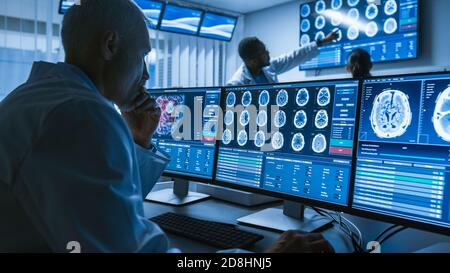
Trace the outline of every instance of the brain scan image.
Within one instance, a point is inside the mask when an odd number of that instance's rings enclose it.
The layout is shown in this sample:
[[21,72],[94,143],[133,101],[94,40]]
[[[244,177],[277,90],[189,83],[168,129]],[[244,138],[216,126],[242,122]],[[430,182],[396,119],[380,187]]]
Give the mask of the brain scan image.
[[283,134],[279,132],[275,132],[272,137],[271,144],[273,148],[273,149],[278,150],[282,148],[284,144],[284,138]]
[[257,125],[260,127],[262,127],[266,125],[267,123],[268,118],[267,113],[265,110],[262,110],[258,113],[257,118]]
[[310,15],[311,11],[310,6],[308,4],[304,4],[303,6],[302,4],[301,11],[301,16],[304,17],[308,17]]
[[177,127],[177,126],[182,120],[184,116],[184,113],[180,111],[177,111],[176,107],[184,105],[185,97],[181,95],[163,95],[156,98],[156,102],[161,110],[161,114],[159,124],[157,130],[156,128],[156,133],[163,136],[170,136]]
[[360,14],[359,15],[359,10],[355,8],[350,9],[347,13],[347,17],[352,21],[358,21]]
[[294,124],[296,128],[301,129],[305,127],[307,123],[307,115],[305,111],[303,110],[299,110],[301,111],[297,111],[294,118]]
[[303,107],[309,102],[309,93],[307,89],[305,88],[301,88],[297,93],[296,98],[296,102],[298,106]]
[[276,104],[280,107],[281,107],[285,106],[288,102],[288,94],[286,90],[282,89],[278,92],[276,99]]
[[325,38],[325,35],[323,31],[320,31],[316,33],[315,38],[316,42],[318,40],[321,40]]
[[355,7],[357,4],[358,6],[359,0],[347,0],[347,4],[351,7]]
[[230,130],[228,129],[227,129],[223,132],[222,136],[222,140],[223,144],[227,145],[231,142],[232,138],[232,134]]
[[438,136],[447,142],[450,142],[450,87],[439,94],[436,101],[436,104],[433,115],[432,120],[434,128]]
[[343,3],[343,0],[332,0],[331,4],[332,8],[332,9],[337,10],[341,8]]
[[370,22],[370,23],[366,25],[365,32],[368,37],[374,37],[378,32],[378,26],[376,22]]
[[398,26],[397,22],[394,18],[390,18],[386,20],[384,24],[384,32],[387,34],[392,34],[397,31]]
[[250,115],[249,111],[245,110],[241,112],[240,118],[239,120],[241,125],[243,126],[247,126],[249,123],[250,119]]
[[318,134],[313,138],[312,147],[313,151],[316,153],[322,153],[326,150],[327,146],[327,141],[324,135],[322,134]]
[[326,9],[326,5],[325,1],[321,0],[316,3],[315,8],[316,13],[320,14],[324,12]]
[[324,107],[322,106],[326,106],[330,103],[331,97],[331,96],[329,88],[325,87],[324,87],[320,89],[317,96],[317,103],[318,105]]
[[238,141],[238,145],[241,146],[245,146],[248,140],[248,136],[246,131],[245,130],[241,130],[238,134],[237,141]]
[[372,20],[376,18],[378,14],[378,9],[377,5],[376,5],[372,3],[367,6],[365,14],[367,19]]
[[337,28],[334,28],[333,31],[334,32],[337,34],[337,38],[336,38],[335,42],[340,42],[342,39],[342,33],[341,29]]
[[254,142],[255,146],[259,148],[260,148],[264,145],[266,140],[265,135],[263,131],[258,131],[255,135]]
[[412,119],[412,115],[409,103],[409,97],[404,92],[397,90],[387,90],[377,95],[373,103],[373,107],[370,118],[372,128],[377,137],[382,138],[394,138],[402,136],[407,131]]
[[231,94],[230,92],[227,96],[226,103],[228,107],[233,107],[235,105],[236,101],[236,96],[235,94],[231,92]]
[[283,127],[286,123],[286,115],[284,111],[280,110],[275,113],[274,122],[275,127],[279,128]]
[[333,26],[337,26],[341,25],[342,21],[343,21],[343,17],[341,13],[337,13],[332,15],[331,22]]
[[355,26],[350,26],[348,29],[347,34],[347,38],[350,40],[354,40],[358,38],[359,36],[359,31],[357,27]]
[[315,21],[315,25],[316,29],[320,30],[324,28],[326,23],[326,20],[324,16],[321,15],[317,17]]
[[269,92],[266,90],[264,90],[260,93],[259,98],[259,105],[262,106],[267,106],[269,102],[270,98]]
[[291,144],[292,149],[296,152],[298,152],[302,151],[305,145],[305,141],[304,137],[302,133],[298,133],[293,136]]
[[321,129],[322,129],[328,126],[328,115],[326,110],[322,110],[318,111],[315,117],[315,124],[316,128]]
[[241,101],[242,105],[246,107],[250,105],[252,100],[252,95],[250,91],[245,91],[243,95]]
[[303,19],[301,22],[301,31],[304,32],[308,32],[310,29],[310,21],[307,19]]
[[301,46],[304,46],[310,43],[310,36],[307,34],[303,34],[301,37],[300,44],[301,42]]
[[395,0],[389,0],[385,3],[384,10],[384,11],[386,15],[390,16],[396,13],[398,8]]
[[228,112],[227,110],[224,117],[224,121],[225,125],[230,126],[232,123],[233,125],[234,119],[234,115],[233,111],[228,110]]

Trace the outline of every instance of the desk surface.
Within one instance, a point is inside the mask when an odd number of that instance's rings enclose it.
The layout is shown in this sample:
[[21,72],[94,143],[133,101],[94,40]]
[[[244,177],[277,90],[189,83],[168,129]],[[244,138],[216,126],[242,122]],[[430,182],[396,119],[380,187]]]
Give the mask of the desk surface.
[[[145,214],[148,218],[167,212],[174,212],[197,218],[228,223],[237,224],[237,219],[243,216],[271,207],[282,207],[280,202],[253,207],[247,207],[211,198],[203,201],[180,207],[177,207],[150,202],[145,202],[144,206]],[[414,229],[408,229],[393,237],[384,243],[382,247],[382,252],[413,252],[437,243],[450,243],[450,236],[441,235]],[[344,215],[350,220],[361,230],[363,237],[365,243],[373,239],[381,232],[392,224],[349,215]],[[202,243],[171,234],[167,234],[171,241],[172,246],[180,249],[181,251],[189,253],[199,253],[214,252],[220,250]],[[329,240],[337,252],[352,252],[353,248],[348,237],[336,225],[322,232],[325,238]],[[242,229],[257,233],[263,235],[264,239],[258,242],[248,250],[256,252],[263,252],[279,237],[281,233],[240,225]],[[165,188],[172,185],[158,186],[154,190]]]

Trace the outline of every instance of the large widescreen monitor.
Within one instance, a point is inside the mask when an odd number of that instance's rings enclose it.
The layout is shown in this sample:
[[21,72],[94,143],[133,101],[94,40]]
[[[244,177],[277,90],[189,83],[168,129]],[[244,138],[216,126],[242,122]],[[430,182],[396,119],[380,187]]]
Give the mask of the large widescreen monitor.
[[231,41],[237,22],[237,17],[233,17],[214,13],[206,12],[203,17],[201,26],[199,36],[209,38],[217,39],[227,41]]
[[348,206],[351,180],[358,96],[358,80],[337,80],[269,85],[229,87],[225,88],[222,98],[222,107],[224,111],[221,137],[219,144],[216,178],[215,182],[220,185],[269,195],[308,204],[316,204],[341,209]]
[[69,8],[75,4],[76,2],[76,0],[61,0],[59,4],[58,14],[65,14]]
[[139,6],[146,17],[150,22],[150,27],[154,29],[157,29],[161,16],[164,3],[160,1],[152,0],[134,0],[135,3]]
[[213,176],[216,144],[216,139],[220,109],[221,88],[188,88],[186,89],[155,89],[149,90],[150,95],[155,99],[161,110],[161,116],[159,125],[156,130],[152,139],[153,143],[171,156],[171,160],[166,170],[166,175],[193,178],[197,181],[206,180],[211,180]]
[[196,35],[198,34],[200,23],[202,17],[203,11],[196,9],[175,5],[171,4],[167,4],[165,8],[160,26],[160,30],[174,32],[185,34]]
[[353,192],[353,209],[366,216],[371,214],[383,220],[390,220],[395,222],[449,233],[450,221],[450,73],[429,74],[366,79],[363,83],[355,182]]
[[339,38],[332,44],[321,47],[319,56],[301,65],[299,69],[315,69],[339,66],[344,66],[347,62],[348,55],[356,48],[363,48],[371,54],[373,62],[380,62],[411,59],[417,58],[418,51],[419,0],[375,0],[371,1],[363,0],[318,0],[300,5],[300,45],[305,45],[310,42],[323,38],[332,31],[337,31]]

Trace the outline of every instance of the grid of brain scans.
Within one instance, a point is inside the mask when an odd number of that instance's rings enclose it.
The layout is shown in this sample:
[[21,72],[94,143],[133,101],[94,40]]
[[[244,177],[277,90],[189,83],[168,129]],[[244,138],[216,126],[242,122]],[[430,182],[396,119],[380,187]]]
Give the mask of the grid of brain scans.
[[224,90],[222,108],[224,112],[222,133],[219,149],[216,179],[220,181],[273,191],[343,205],[347,204],[355,128],[355,120],[358,92],[358,81],[350,80],[344,81],[297,83],[289,84],[237,87],[229,87]]

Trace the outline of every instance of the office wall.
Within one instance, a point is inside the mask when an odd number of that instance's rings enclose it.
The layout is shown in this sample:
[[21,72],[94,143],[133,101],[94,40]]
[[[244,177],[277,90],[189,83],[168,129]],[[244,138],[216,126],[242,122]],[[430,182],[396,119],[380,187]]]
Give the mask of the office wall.
[[[437,70],[441,70],[445,67],[450,67],[450,34],[448,30],[449,24],[450,4],[450,0],[421,0],[421,17],[419,51],[419,58],[415,60],[403,61],[388,63],[376,64],[374,70],[374,75],[394,74]],[[299,44],[299,7],[301,3],[310,1],[298,0],[289,3],[250,14],[245,17],[245,36],[256,36],[266,43],[272,57],[285,53],[296,48]],[[349,76],[342,67],[336,68],[308,71],[299,71],[297,68],[280,76],[280,81],[295,81],[314,78],[317,76],[320,78],[339,78]]]

